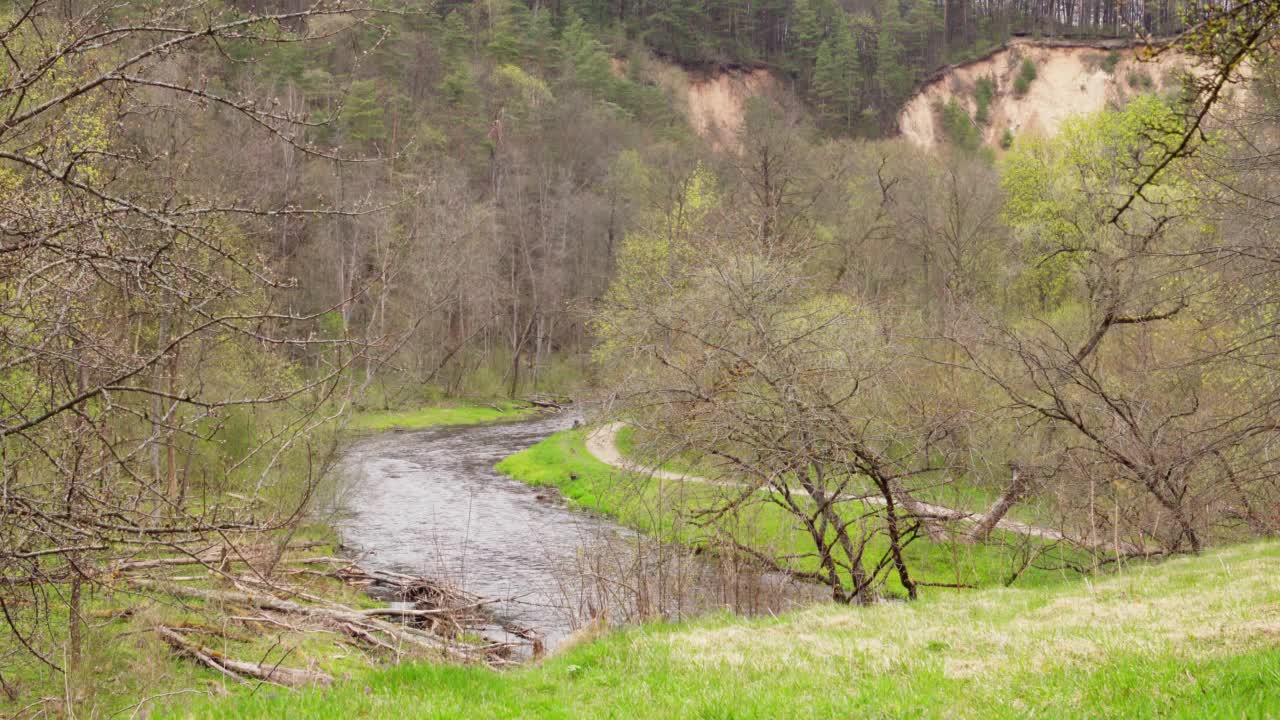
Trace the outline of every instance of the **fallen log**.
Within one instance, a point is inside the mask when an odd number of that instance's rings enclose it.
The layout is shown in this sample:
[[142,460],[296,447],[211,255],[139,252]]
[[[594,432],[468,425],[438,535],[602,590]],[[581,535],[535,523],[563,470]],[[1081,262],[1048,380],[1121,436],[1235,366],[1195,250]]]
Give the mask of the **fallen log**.
[[487,599],[474,602],[467,605],[455,607],[445,607],[429,609],[405,608],[394,608],[390,607],[366,609],[357,611],[366,616],[392,616],[410,618],[424,618],[454,615],[482,608],[502,601],[494,599]]
[[396,648],[378,638],[366,630],[351,623],[341,623],[340,628],[350,636],[373,646],[390,652],[398,657],[400,653]]
[[179,567],[197,565],[212,567],[218,563],[220,558],[198,557],[170,557],[166,558],[156,558],[144,560],[137,560],[121,562],[111,566],[110,570],[114,572],[123,572],[164,567]]
[[538,396],[524,398],[524,401],[536,407],[559,410],[562,410],[572,403],[571,399],[554,398],[536,397]]
[[157,626],[155,631],[167,643],[181,654],[188,656],[211,668],[242,681],[244,676],[271,683],[289,687],[299,687],[318,684],[330,684],[334,678],[326,673],[244,661],[228,657],[218,651],[203,647],[186,639],[172,629],[164,626]]
[[984,542],[1016,503],[1020,500],[1030,483],[1028,474],[1023,473],[1016,463],[1011,463],[1011,480],[1009,485],[1003,493],[995,500],[986,513],[977,517],[969,534],[971,539],[976,542]]
[[[199,565],[212,569],[226,566],[233,563],[242,563],[259,558],[266,550],[260,546],[253,546],[234,549],[227,546],[220,546],[187,555],[119,561],[107,568],[112,572],[125,572],[166,567],[177,567]],[[287,558],[283,561],[289,564],[324,563],[349,564],[353,561],[331,557],[314,557],[293,560]],[[309,541],[289,545],[287,549],[292,550],[308,549],[324,545],[322,542]]]

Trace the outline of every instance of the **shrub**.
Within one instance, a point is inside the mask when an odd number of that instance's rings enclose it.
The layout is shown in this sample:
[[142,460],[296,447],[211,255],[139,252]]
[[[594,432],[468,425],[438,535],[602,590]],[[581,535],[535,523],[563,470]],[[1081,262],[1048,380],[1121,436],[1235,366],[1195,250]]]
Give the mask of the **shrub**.
[[979,125],[986,125],[989,121],[989,115],[990,105],[995,93],[995,85],[993,80],[989,77],[985,77],[978,80],[975,87],[974,96],[976,105],[975,120]]
[[1130,72],[1127,77],[1127,81],[1130,87],[1136,89],[1148,90],[1152,88],[1154,84],[1152,78],[1148,72],[1141,70]]
[[1101,64],[1101,68],[1108,74],[1113,74],[1121,58],[1121,53],[1117,50],[1111,50],[1106,56]]
[[1002,149],[1008,150],[1012,145],[1014,141],[1014,137],[1011,128],[1005,128],[1000,140],[1000,145]]
[[1014,83],[1014,91],[1016,96],[1024,96],[1029,89],[1031,83],[1036,79],[1037,71],[1034,63],[1029,59],[1024,59],[1021,65],[1019,73]]
[[980,140],[978,130],[971,119],[968,113],[959,103],[953,99],[938,108],[943,132],[953,145],[967,151],[972,151],[978,148]]

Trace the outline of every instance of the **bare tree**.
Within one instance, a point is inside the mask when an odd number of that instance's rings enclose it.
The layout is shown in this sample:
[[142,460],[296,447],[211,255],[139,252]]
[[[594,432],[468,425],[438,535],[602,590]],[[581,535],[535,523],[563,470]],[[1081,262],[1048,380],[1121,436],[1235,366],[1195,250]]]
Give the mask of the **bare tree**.
[[[595,318],[603,340],[602,355],[627,391],[621,410],[646,430],[663,455],[682,453],[702,462],[712,493],[691,509],[698,521],[718,529],[736,549],[828,585],[839,602],[869,602],[889,573],[895,575],[912,598],[918,591],[905,548],[934,522],[960,519],[938,517],[912,493],[947,482],[941,472],[950,462],[937,438],[950,419],[950,408],[909,378],[914,371],[928,371],[907,353],[890,317],[849,298],[825,292],[807,268],[814,251],[804,221],[785,224],[794,231],[784,236],[739,232],[742,226],[721,212],[758,217],[738,206],[721,211],[710,174],[697,170],[685,185],[685,198],[663,231],[632,235],[623,247],[618,277]],[[810,543],[770,556],[733,530],[744,515],[779,512],[803,529]]]
[[[352,7],[321,3],[279,14],[243,14],[196,3],[134,9],[108,3],[54,3],[35,0],[11,9],[0,32],[4,55],[0,89],[0,314],[0,454],[0,617],[29,654],[76,681],[81,651],[85,586],[110,581],[112,566],[135,556],[167,551],[191,557],[213,543],[235,552],[255,536],[298,523],[329,458],[316,428],[343,411],[343,374],[362,354],[362,344],[317,331],[313,315],[290,311],[293,280],[280,275],[258,238],[277,224],[304,217],[356,218],[365,208],[258,204],[246,193],[220,189],[195,165],[193,130],[215,121],[233,124],[241,135],[340,163],[339,153],[307,144],[307,121],[270,101],[208,83],[184,60],[239,44],[304,42],[316,37],[307,23],[324,16],[334,20],[326,34],[369,22],[370,15]],[[63,606],[69,624],[63,631],[49,630],[50,604]],[[346,289],[353,298],[363,292],[354,282]]]
[[[1033,251],[1022,276],[1033,279],[1039,309],[1030,319],[1007,316],[994,319],[974,337],[961,340],[974,367],[1004,392],[1016,412],[1040,418],[1042,439],[1051,446],[1051,488],[1077,536],[1115,551],[1195,552],[1218,538],[1239,535],[1239,526],[1262,527],[1257,507],[1274,497],[1277,467],[1273,456],[1278,398],[1272,373],[1274,324],[1265,295],[1252,292],[1249,277],[1262,266],[1224,249],[1203,224],[1223,198],[1204,177],[1205,166],[1182,157],[1152,182],[1146,175],[1153,159],[1163,157],[1165,143],[1182,136],[1181,122],[1164,106],[1136,104],[1122,114],[1077,123],[1036,158],[1042,168],[1029,174],[1015,168],[1008,181],[1030,201],[1014,207],[1015,230]],[[1162,128],[1155,139],[1115,131],[1123,127]],[[1117,197],[1130,204],[1123,217],[1114,220]],[[1129,198],[1135,184],[1146,184],[1137,200]]]

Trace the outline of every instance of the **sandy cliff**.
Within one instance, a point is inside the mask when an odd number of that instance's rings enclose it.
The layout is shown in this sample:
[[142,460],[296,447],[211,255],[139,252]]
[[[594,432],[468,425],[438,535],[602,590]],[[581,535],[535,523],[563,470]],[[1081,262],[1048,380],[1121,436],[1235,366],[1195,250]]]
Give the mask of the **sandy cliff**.
[[[1177,86],[1178,78],[1188,67],[1185,57],[1170,53],[1148,61],[1139,58],[1140,49],[1117,43],[1086,45],[1017,40],[981,60],[943,69],[912,98],[899,115],[899,128],[904,137],[919,146],[930,149],[943,141],[936,108],[953,100],[967,109],[972,117],[976,111],[974,89],[980,77],[992,78],[997,89],[989,110],[990,120],[981,130],[984,144],[997,148],[1007,128],[1014,136],[1028,131],[1052,135],[1068,117],[1118,105],[1143,92],[1162,92]],[[1024,59],[1034,62],[1038,74],[1024,95],[1015,94],[1014,84]]]

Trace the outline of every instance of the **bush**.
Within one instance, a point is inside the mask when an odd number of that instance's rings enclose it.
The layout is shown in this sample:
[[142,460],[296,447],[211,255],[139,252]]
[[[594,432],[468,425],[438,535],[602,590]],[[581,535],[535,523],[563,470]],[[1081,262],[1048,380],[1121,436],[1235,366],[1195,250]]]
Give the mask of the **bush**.
[[1130,87],[1135,89],[1150,90],[1154,85],[1152,77],[1144,70],[1130,72],[1127,77],[1127,82]]
[[1005,128],[1000,140],[1000,145],[1002,149],[1008,150],[1012,145],[1014,141],[1014,137],[1011,128]]
[[977,150],[980,140],[978,130],[965,109],[953,99],[938,108],[943,132],[953,145],[967,151]]
[[1106,56],[1101,64],[1101,68],[1108,74],[1113,74],[1121,58],[1121,53],[1117,50],[1111,50]]
[[1029,89],[1030,85],[1037,77],[1037,72],[1035,64],[1029,59],[1023,59],[1019,73],[1014,83],[1014,91],[1016,96],[1024,96]]
[[980,126],[985,125],[989,122],[989,114],[990,104],[994,96],[995,90],[995,85],[993,80],[989,77],[979,78],[975,87],[974,96],[976,105],[975,120]]

